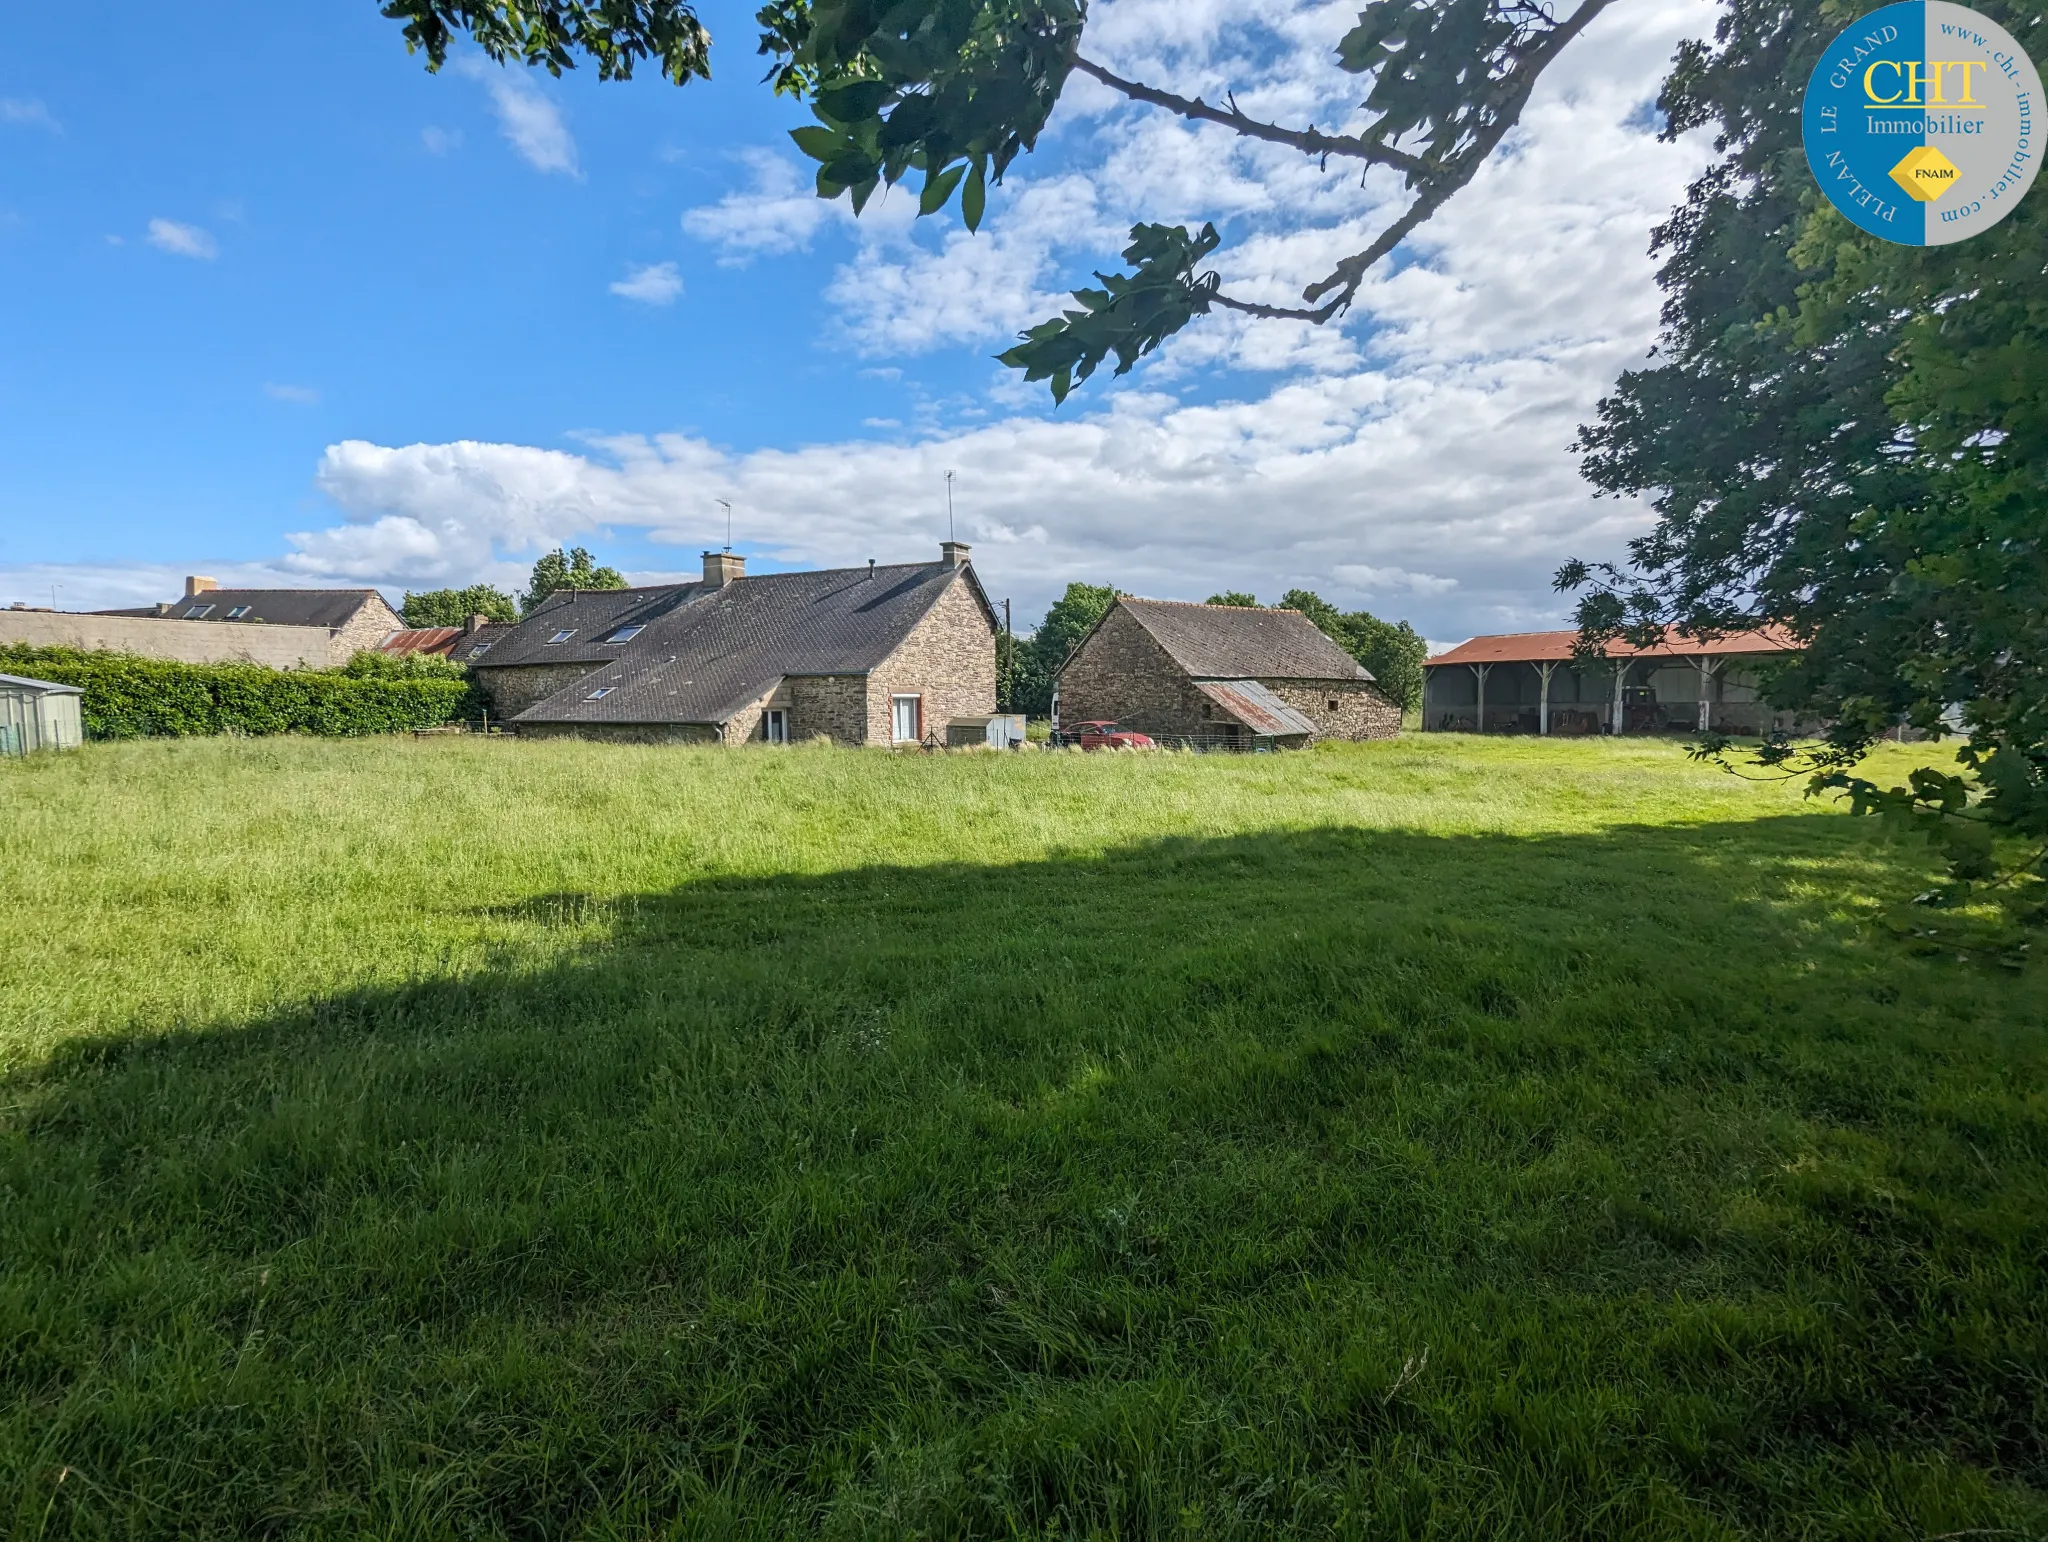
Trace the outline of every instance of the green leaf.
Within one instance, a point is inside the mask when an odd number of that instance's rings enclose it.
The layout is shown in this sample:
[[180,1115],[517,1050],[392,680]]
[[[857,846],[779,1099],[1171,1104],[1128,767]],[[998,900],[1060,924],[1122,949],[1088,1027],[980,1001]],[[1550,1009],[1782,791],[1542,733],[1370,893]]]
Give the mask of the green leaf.
[[935,213],[943,207],[966,170],[966,166],[956,166],[935,176],[928,176],[919,204],[920,216]]
[[961,196],[961,212],[963,220],[970,232],[977,231],[984,215],[987,191],[984,160],[977,158],[968,174]]

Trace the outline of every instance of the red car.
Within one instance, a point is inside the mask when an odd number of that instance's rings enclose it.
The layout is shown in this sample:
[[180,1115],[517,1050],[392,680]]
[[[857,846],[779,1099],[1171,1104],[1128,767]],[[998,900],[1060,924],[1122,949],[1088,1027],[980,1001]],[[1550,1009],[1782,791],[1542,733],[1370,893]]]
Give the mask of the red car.
[[1118,750],[1134,750],[1156,748],[1154,741],[1143,733],[1121,730],[1114,721],[1091,721],[1076,724],[1062,734],[1067,743],[1076,743],[1085,751],[1105,749]]

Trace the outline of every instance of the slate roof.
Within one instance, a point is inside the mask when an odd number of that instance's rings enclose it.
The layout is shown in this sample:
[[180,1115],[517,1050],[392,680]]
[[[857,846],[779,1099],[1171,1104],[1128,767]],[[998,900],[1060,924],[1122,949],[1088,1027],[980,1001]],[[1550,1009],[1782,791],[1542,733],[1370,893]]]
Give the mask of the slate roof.
[[[241,622],[338,628],[348,625],[365,605],[383,598],[376,589],[221,589],[207,590],[160,606],[104,611],[97,614],[228,621],[230,611],[247,606],[250,613],[233,619]],[[189,617],[191,609],[212,607],[204,617]]]
[[[1525,662],[1570,662],[1578,632],[1569,630],[1537,633],[1480,636],[1426,661],[1426,668],[1453,665]],[[1749,655],[1795,651],[1798,645],[1789,633],[1775,627],[1745,632],[1700,642],[1678,631],[1668,631],[1663,645],[1646,650],[1621,640],[1609,641],[1601,652],[1606,658],[1666,656],[1679,657]]]
[[1312,736],[1318,731],[1315,724],[1256,680],[1198,682],[1194,688],[1256,734],[1277,737]]
[[1233,681],[1276,678],[1370,681],[1373,677],[1346,651],[1299,612],[1127,598],[1117,601],[1192,678]]
[[[625,591],[577,592],[553,597],[474,664],[479,669],[561,663],[587,663],[593,672],[519,714],[515,721],[577,723],[721,723],[789,676],[864,675],[887,659],[956,578],[968,584],[993,631],[996,617],[971,570],[940,563],[758,575],[734,580],[717,589],[694,583]],[[624,644],[605,641],[632,624],[645,628]],[[564,630],[574,634],[559,644],[549,640]]]

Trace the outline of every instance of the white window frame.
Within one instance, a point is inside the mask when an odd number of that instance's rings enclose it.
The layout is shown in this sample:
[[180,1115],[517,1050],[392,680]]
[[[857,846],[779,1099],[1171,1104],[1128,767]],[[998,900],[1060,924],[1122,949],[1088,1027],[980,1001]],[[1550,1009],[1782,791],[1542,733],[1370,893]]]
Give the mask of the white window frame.
[[645,629],[645,623],[640,624],[630,624],[619,628],[603,640],[608,645],[623,644],[630,641]]
[[577,629],[559,629],[548,639],[548,645],[564,644],[576,634]]
[[776,708],[764,709],[762,724],[764,742],[772,744],[788,744],[788,709]]
[[[894,693],[891,697],[891,743],[917,743],[922,741],[924,725],[923,698],[921,694],[907,693]],[[909,703],[912,732],[907,736],[901,733],[903,705]]]
[[616,687],[606,684],[595,689],[586,697],[586,701],[594,701],[602,699],[613,693]]
[[216,606],[209,604],[208,605],[187,607],[183,619],[203,620],[209,618]]
[[230,621],[239,620],[249,615],[253,607],[249,605],[242,605],[230,609],[227,613],[225,619]]

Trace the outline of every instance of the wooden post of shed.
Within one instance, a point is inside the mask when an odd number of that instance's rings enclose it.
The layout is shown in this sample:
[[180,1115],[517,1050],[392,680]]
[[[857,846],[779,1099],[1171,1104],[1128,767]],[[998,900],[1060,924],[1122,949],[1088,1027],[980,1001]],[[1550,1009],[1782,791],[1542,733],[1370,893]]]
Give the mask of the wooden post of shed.
[[1556,666],[1554,662],[1537,662],[1535,666],[1540,676],[1539,719],[1539,736],[1547,736],[1549,729],[1549,709],[1552,675]]
[[1704,654],[1695,659],[1699,679],[1698,731],[1704,734],[1711,731],[1711,686],[1714,678],[1721,668],[1725,660],[1711,660]]
[[1624,687],[1630,663],[1626,659],[1616,658],[1615,663],[1614,692],[1613,696],[1611,730],[1612,736],[1621,736],[1625,731]]
[[1485,716],[1485,686],[1491,664],[1473,664],[1477,685],[1476,712],[1476,731],[1481,734],[1486,733]]

